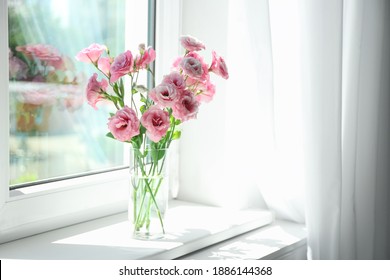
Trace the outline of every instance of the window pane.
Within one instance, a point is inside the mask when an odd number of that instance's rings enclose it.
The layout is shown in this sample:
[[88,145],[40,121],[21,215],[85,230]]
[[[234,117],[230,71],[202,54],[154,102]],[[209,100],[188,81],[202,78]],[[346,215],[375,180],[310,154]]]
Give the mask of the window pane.
[[[14,187],[43,180],[116,168],[125,166],[123,144],[106,137],[107,129],[106,125],[109,114],[112,109],[109,104],[100,103],[99,109],[95,110],[85,102],[84,92],[86,84],[94,69],[89,65],[77,61],[73,58],[82,49],[95,42],[108,45],[113,56],[125,50],[126,14],[130,1],[121,0],[8,0],[9,24],[9,83],[10,105],[10,184]],[[138,22],[140,29],[147,30],[141,26],[147,26],[145,9],[145,22]]]

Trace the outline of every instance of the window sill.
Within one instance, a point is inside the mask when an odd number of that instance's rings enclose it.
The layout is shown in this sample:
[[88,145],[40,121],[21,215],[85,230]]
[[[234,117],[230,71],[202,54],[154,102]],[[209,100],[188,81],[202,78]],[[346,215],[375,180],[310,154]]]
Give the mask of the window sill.
[[32,236],[0,245],[0,259],[117,259],[175,259],[204,248],[258,228],[273,223],[273,216],[270,211],[260,210],[244,210],[238,211],[200,205],[181,201],[172,200],[166,221],[167,236],[163,240],[155,241],[139,241],[131,238],[130,225],[127,219],[127,213],[118,214]]
[[277,220],[271,224],[230,239],[211,246],[185,256],[177,258],[183,260],[226,260],[230,259],[239,260],[257,260],[261,259],[274,260],[280,259],[299,260],[307,259],[307,246],[305,225],[279,220]]

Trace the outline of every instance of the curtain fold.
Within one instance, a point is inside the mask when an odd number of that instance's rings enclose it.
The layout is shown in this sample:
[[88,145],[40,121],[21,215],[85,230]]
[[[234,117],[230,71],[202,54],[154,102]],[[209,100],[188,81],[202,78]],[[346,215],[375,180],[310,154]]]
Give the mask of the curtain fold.
[[389,213],[390,197],[390,127],[389,123],[390,115],[390,33],[389,28],[390,2],[385,0],[302,0],[290,1],[274,0],[269,2],[269,15],[270,37],[262,39],[272,41],[272,115],[268,122],[272,126],[273,144],[268,144],[267,159],[269,167],[259,166],[263,178],[258,180],[259,186],[268,207],[275,211],[278,218],[306,223],[308,232],[308,259],[390,259],[390,217]]
[[309,257],[315,259],[389,259],[389,195],[390,182],[388,173],[389,167],[389,81],[389,1],[346,0],[344,1],[302,1],[303,23],[303,91],[305,153],[306,203],[306,219],[308,230]]
[[[269,28],[269,34],[261,37],[262,42],[270,42],[271,67],[267,70],[271,72],[271,87],[264,85],[258,86],[259,94],[264,97],[257,106],[262,120],[258,124],[265,133],[258,142],[262,148],[258,156],[261,160],[259,168],[258,185],[268,207],[274,211],[277,218],[301,223],[305,222],[304,205],[304,197],[302,159],[302,150],[301,99],[300,71],[296,70],[300,60],[299,50],[301,46],[298,21],[299,15],[299,8],[296,1],[265,1],[263,8],[268,10],[261,12],[266,14],[267,24],[262,23]],[[263,112],[267,112],[271,115],[267,118]],[[251,24],[247,28],[254,28]]]
[[339,235],[340,230],[341,198],[341,133],[342,51],[342,20],[343,2],[336,0],[329,1],[302,1],[302,12],[302,46],[303,54],[302,58],[303,118],[303,136],[305,169],[306,199],[306,222],[308,230],[308,248],[309,258],[323,258],[328,259],[337,258],[340,244]]

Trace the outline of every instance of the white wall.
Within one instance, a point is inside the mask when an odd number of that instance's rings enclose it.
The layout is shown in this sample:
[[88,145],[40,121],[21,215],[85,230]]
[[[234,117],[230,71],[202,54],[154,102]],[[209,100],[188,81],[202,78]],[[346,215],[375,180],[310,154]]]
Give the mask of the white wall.
[[236,208],[259,207],[265,207],[264,203],[256,184],[251,167],[251,155],[253,148],[251,131],[244,131],[245,111],[242,107],[251,102],[244,94],[250,90],[244,88],[238,89],[240,84],[245,82],[245,72],[241,65],[236,63],[245,50],[235,49],[238,45],[234,38],[241,30],[231,28],[236,24],[230,17],[236,4],[232,6],[230,2],[241,2],[239,1],[217,0],[184,0],[182,4],[182,34],[188,34],[196,37],[205,43],[206,49],[203,53],[207,62],[211,63],[211,51],[214,50],[225,58],[229,69],[230,77],[227,81],[211,73],[211,80],[216,83],[216,94],[213,101],[203,104],[200,108],[197,120],[193,120],[183,124],[183,131],[180,146],[180,185],[179,198],[219,206],[232,206]]

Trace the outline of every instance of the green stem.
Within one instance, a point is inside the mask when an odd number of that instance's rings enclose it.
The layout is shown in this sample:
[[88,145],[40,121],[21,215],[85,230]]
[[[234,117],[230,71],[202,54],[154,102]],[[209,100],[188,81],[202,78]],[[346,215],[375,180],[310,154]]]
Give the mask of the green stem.
[[[138,230],[144,224],[145,218],[146,213],[144,213],[144,218],[140,222],[143,206],[145,201],[146,193],[146,189],[142,188],[143,194],[143,195],[140,207],[139,208],[139,212],[135,221],[135,229]],[[143,180],[145,180],[144,178]]]
[[[171,133],[169,138],[167,142],[166,148],[166,152],[167,152],[169,147],[172,140],[175,129],[175,122],[174,120]],[[165,161],[167,154],[165,154],[162,162],[161,167],[158,173],[158,175],[160,175],[163,169],[165,162]]]
[[[148,181],[147,180],[145,181],[147,190],[150,194],[152,200],[156,208],[159,220],[162,227],[163,232],[165,235],[165,231],[163,221],[161,215],[161,213],[156,200],[155,201],[155,196],[150,185]],[[137,156],[138,165],[139,163],[142,175],[142,176],[147,177],[142,161]],[[144,196],[144,198],[146,194],[146,190]]]
[[137,196],[138,186],[137,188],[133,188],[133,216],[134,223],[137,224],[137,218],[138,220],[137,213]]
[[[130,82],[131,87],[130,88],[131,99],[130,103],[132,110],[133,108],[135,112],[138,117],[138,111],[139,111],[135,102],[134,99],[133,87],[136,85],[136,81],[134,84],[133,80],[134,82],[134,76],[130,74],[129,75],[131,79]],[[135,74],[137,74],[136,79],[137,81],[138,77],[138,72]]]

